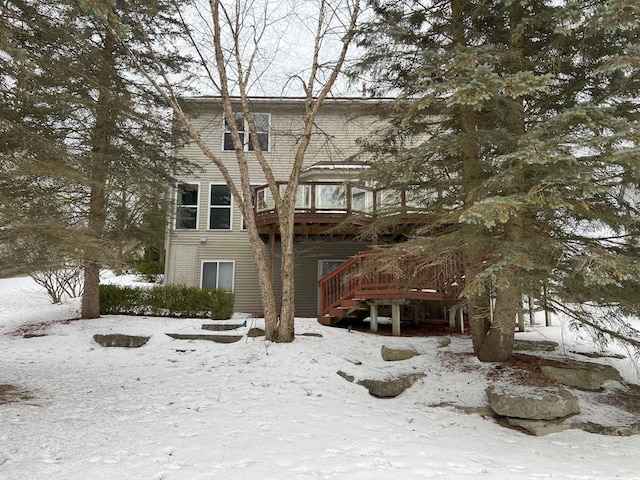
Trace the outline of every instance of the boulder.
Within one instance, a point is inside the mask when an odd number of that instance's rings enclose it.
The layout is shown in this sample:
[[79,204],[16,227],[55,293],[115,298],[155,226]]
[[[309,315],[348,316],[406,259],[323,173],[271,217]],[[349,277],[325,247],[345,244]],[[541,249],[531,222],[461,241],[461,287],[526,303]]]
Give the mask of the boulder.
[[614,367],[590,362],[571,361],[561,362],[557,362],[553,364],[542,364],[540,367],[541,372],[549,378],[561,384],[587,390],[597,390],[601,388],[604,382],[609,380],[622,381],[620,373]]
[[381,353],[383,360],[388,361],[399,361],[406,360],[419,355],[419,353],[413,350],[409,349],[393,349],[382,345]]
[[535,387],[513,386],[490,386],[486,391],[493,411],[500,416],[522,418],[520,419],[548,420],[565,417],[580,412],[579,401],[577,397],[562,387]]
[[400,377],[383,380],[362,380],[357,382],[358,384],[363,386],[368,389],[371,395],[380,398],[392,398],[398,396],[411,386],[418,380],[426,376],[425,374],[408,374]]
[[136,336],[120,334],[109,334],[103,335],[97,334],[92,337],[97,343],[104,347],[138,348],[146,344],[150,337],[148,336]]
[[[411,386],[418,380],[426,376],[425,374],[409,374],[399,377],[383,380],[375,380],[369,379],[361,380],[355,383],[363,386],[368,389],[371,395],[380,398],[392,398],[398,396]],[[355,377],[342,371],[336,373],[349,382],[354,382]]]
[[443,348],[449,346],[451,343],[451,338],[449,337],[442,337],[438,342],[437,346],[439,347],[437,348]]

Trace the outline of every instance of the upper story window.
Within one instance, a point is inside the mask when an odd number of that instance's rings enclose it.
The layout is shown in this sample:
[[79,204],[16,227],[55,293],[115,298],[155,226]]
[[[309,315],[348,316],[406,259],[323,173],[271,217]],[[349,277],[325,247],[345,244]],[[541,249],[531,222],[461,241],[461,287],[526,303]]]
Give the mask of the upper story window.
[[227,185],[217,184],[210,184],[210,201],[209,224],[209,229],[214,230],[231,230],[231,221],[232,196],[229,188]]
[[[256,126],[258,141],[262,151],[269,151],[270,147],[270,114],[266,113],[253,113],[251,115]],[[242,113],[235,113],[234,117],[238,131],[243,142],[245,151],[254,151],[253,140],[249,132],[249,126]],[[229,125],[225,117],[224,124],[223,150],[227,151],[231,151],[235,150]]]
[[176,214],[175,225],[176,229],[197,229],[198,210],[199,184],[185,184],[178,184],[177,189]]

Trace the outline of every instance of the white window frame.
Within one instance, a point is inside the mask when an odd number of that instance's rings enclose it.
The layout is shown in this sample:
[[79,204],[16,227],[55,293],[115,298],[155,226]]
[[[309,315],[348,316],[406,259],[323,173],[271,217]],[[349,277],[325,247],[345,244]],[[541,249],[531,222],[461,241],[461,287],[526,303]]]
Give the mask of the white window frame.
[[[253,146],[251,142],[248,122],[244,119],[244,114],[235,112],[234,115],[237,120],[242,119],[243,126],[243,130],[239,132],[241,136],[244,149],[245,152],[254,151]],[[268,119],[268,126],[266,131],[257,130],[258,135],[263,134],[267,134],[267,149],[262,151],[266,153],[271,151],[271,113],[256,112],[251,114],[254,118],[255,123],[255,115],[266,115]],[[227,126],[226,118],[223,115],[223,120],[222,147],[221,145],[222,151],[229,152],[234,151],[236,148],[225,148],[225,137],[231,134],[231,130]]]
[[[199,182],[179,182],[176,184],[175,195],[175,208],[174,229],[184,231],[190,231],[199,230],[200,203],[201,205],[201,186]],[[180,185],[192,185],[197,186],[198,190],[197,195],[197,199],[195,207],[195,228],[183,228],[178,226],[178,221],[179,217],[178,210],[181,208],[193,208],[193,206],[184,207],[180,205]]]
[[[221,259],[216,260],[201,260],[200,279],[200,288],[204,288],[204,267],[206,263],[214,263],[218,264],[217,270],[216,285],[219,285],[220,265],[222,263],[227,263],[232,265],[231,278],[231,289],[227,291],[233,292],[235,288],[235,260]],[[214,288],[222,288],[218,286]]]
[[[212,231],[229,231],[233,230],[233,208],[234,200],[232,195],[229,190],[230,202],[228,206],[216,205],[215,206],[211,204],[211,199],[212,187],[217,186],[223,186],[229,188],[225,183],[210,183],[209,186],[208,199],[207,226],[207,230]],[[229,209],[229,228],[225,229],[211,228],[211,212],[213,208],[218,209]]]

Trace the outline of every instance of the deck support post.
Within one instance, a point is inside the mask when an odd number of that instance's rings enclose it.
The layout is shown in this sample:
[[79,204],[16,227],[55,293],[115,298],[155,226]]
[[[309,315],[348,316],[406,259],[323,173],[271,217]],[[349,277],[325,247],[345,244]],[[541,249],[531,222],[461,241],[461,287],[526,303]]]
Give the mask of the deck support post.
[[460,332],[462,335],[464,332],[464,316],[463,318],[464,310],[464,304],[457,304],[445,309],[446,314],[448,311],[449,322],[449,326],[452,330]]
[[371,305],[370,303],[370,329],[373,333],[378,331],[378,308],[377,304],[372,303]]
[[522,300],[521,300],[518,306],[517,314],[518,324],[518,331],[521,332],[525,332],[526,328],[525,327],[525,321],[523,305]]
[[548,327],[552,326],[551,313],[548,302],[547,288],[546,284],[543,284],[543,301],[545,316],[545,325]]
[[411,308],[412,318],[412,322],[413,326],[418,327],[420,324],[421,310],[418,305],[413,305]]
[[530,325],[536,325],[535,315],[534,302],[533,298],[529,295],[528,297],[529,317]]
[[391,305],[392,309],[392,336],[400,336],[400,306],[398,303],[394,303]]

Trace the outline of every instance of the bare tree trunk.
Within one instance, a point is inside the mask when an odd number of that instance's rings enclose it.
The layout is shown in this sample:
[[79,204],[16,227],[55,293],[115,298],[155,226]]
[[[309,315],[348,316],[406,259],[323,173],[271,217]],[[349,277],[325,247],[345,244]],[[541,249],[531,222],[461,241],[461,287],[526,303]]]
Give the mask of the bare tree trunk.
[[281,272],[282,294],[280,315],[276,341],[281,342],[290,342],[294,340],[295,303],[294,248],[293,215],[292,213],[285,219],[281,219],[281,224],[280,226],[282,235],[281,250]]
[[[171,90],[171,81],[164,72],[151,72],[112,27],[109,32],[121,43],[140,72],[158,92],[172,109],[178,121],[182,123],[192,140],[219,171],[244,216],[257,270],[263,304],[266,338],[271,341],[289,342],[294,339],[295,292],[293,242],[294,228],[294,212],[298,182],[318,111],[342,70],[360,12],[360,0],[348,3],[348,18],[341,24],[345,31],[340,40],[340,48],[332,62],[328,62],[320,55],[326,35],[335,34],[334,29],[327,26],[326,13],[334,14],[339,10],[327,0],[320,0],[309,76],[305,84],[305,112],[304,127],[287,182],[286,192],[282,196],[269,160],[263,155],[252,114],[248,86],[256,80],[250,77],[255,68],[265,29],[270,25],[266,8],[262,22],[246,24],[245,8],[253,6],[242,2],[223,2],[219,0],[209,0],[213,48],[215,53],[215,69],[209,69],[208,60],[192,36],[190,40],[205,69],[213,87],[220,93],[224,115],[232,138],[239,170],[240,186],[223,161],[208,147]],[[258,164],[274,201],[278,217],[282,259],[281,264],[282,297],[279,315],[275,299],[273,280],[257,228],[252,202],[250,169],[243,141],[240,137],[233,114],[239,113],[237,101],[240,105],[251,136],[254,140],[252,158]],[[242,30],[252,32],[254,42],[251,49],[242,40]],[[232,83],[239,91],[239,100],[232,99]],[[148,38],[148,47],[153,50],[153,42]]]

